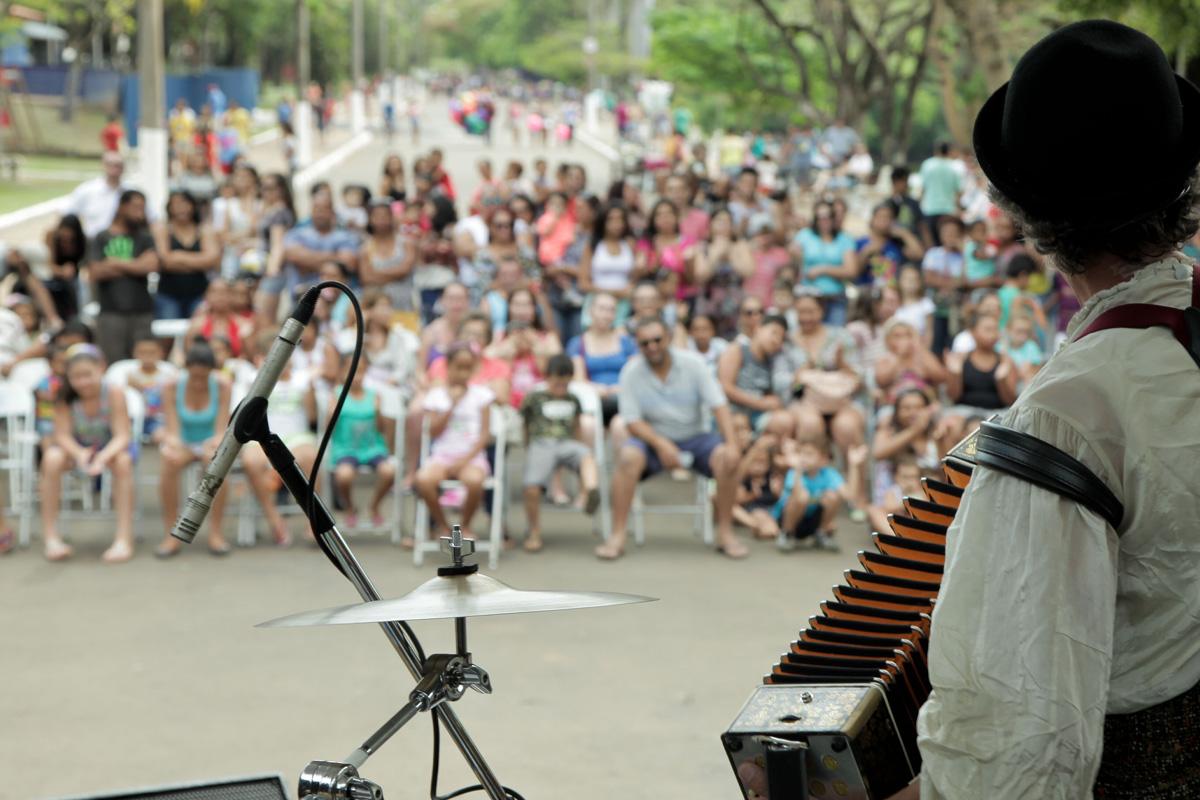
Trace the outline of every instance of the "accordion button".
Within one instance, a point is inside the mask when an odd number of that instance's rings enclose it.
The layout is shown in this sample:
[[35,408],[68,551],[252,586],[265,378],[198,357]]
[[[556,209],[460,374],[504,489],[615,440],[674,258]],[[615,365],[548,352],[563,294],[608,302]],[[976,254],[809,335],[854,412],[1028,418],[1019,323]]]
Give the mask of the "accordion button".
[[812,779],[809,784],[809,792],[811,796],[820,798],[826,796],[826,787],[824,783],[818,780]]
[[838,769],[839,763],[837,759],[830,755],[825,755],[822,759],[822,763],[825,768],[830,771],[834,771]]
[[843,780],[836,780],[832,782],[832,787],[835,794],[840,797],[844,797],[848,795],[849,791],[848,785]]

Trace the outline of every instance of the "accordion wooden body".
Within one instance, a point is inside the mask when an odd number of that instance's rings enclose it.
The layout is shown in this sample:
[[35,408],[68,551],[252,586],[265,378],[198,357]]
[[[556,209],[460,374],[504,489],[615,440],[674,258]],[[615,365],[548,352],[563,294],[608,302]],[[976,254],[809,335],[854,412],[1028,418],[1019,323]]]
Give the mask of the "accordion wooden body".
[[752,797],[738,770],[746,761],[756,764],[766,776],[770,800],[807,800],[813,798],[885,799],[908,784],[920,772],[920,757],[916,745],[916,714],[930,692],[927,657],[931,613],[941,584],[947,533],[973,469],[974,439],[969,437],[943,461],[944,480],[923,479],[925,498],[904,498],[905,513],[890,516],[891,531],[873,534],[875,550],[858,552],[859,568],[846,570],[843,583],[838,585],[757,688],[721,740],[746,798]]

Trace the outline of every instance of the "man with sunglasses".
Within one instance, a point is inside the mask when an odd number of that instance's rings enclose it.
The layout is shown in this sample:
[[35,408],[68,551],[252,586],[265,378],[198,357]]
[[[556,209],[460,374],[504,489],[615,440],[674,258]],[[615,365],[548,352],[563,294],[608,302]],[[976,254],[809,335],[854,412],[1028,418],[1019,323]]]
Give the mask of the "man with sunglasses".
[[[619,453],[612,484],[613,522],[609,539],[594,550],[599,558],[613,560],[624,554],[629,514],[637,482],[658,472],[685,467],[717,481],[715,505],[717,550],[730,558],[744,558],[749,551],[733,532],[732,513],[737,485],[738,458],[731,414],[725,395],[703,359],[697,354],[671,347],[668,328],[660,318],[641,319],[634,332],[641,357],[630,360],[621,371],[618,396],[619,412],[632,436]],[[720,433],[709,431],[706,410],[711,412]]]

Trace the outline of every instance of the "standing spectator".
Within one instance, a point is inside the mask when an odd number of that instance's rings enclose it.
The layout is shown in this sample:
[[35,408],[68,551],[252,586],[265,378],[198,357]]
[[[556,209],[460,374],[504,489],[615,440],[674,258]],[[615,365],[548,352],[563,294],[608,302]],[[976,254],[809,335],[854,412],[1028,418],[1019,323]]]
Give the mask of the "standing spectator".
[[799,231],[792,241],[792,252],[802,266],[801,285],[811,289],[821,296],[826,315],[825,321],[835,326],[845,325],[847,317],[845,282],[855,279],[859,269],[854,239],[837,225],[833,204],[821,200],[814,206],[812,225]]
[[207,212],[217,194],[218,186],[203,150],[194,148],[187,151],[182,159],[184,168],[171,182],[171,191],[186,191],[193,196],[204,212]]
[[283,244],[283,270],[273,274],[269,271],[259,288],[265,302],[264,315],[267,320],[275,320],[280,295],[286,289],[290,297],[298,285],[319,271],[322,265],[331,259],[343,263],[353,272],[357,267],[359,243],[357,237],[348,231],[337,228],[332,199],[322,194],[312,197],[310,224],[296,227],[285,233]]
[[278,173],[271,173],[262,178],[262,202],[261,213],[257,222],[258,250],[252,257],[244,255],[240,267],[243,272],[279,274],[283,266],[285,234],[296,224],[296,218],[290,184],[286,177]]
[[927,286],[932,290],[935,307],[933,321],[932,351],[940,356],[949,345],[956,326],[958,312],[965,298],[965,259],[963,251],[964,224],[957,216],[945,215],[938,219],[937,231],[940,244],[928,250],[922,262],[922,275]]
[[100,134],[100,138],[104,153],[120,153],[122,142],[124,138],[124,130],[120,122],[119,115],[114,113],[108,115],[107,121]]
[[921,211],[927,222],[935,245],[941,245],[940,230],[940,219],[945,216],[958,214],[959,200],[963,188],[961,175],[951,156],[951,145],[947,142],[942,142],[937,145],[934,155],[924,161],[920,169],[920,176],[922,184]]
[[125,163],[120,154],[112,151],[104,153],[101,159],[103,174],[82,183],[70,194],[62,210],[63,215],[73,215],[78,218],[88,239],[98,236],[112,224],[122,194],[128,187],[123,181]]
[[73,214],[67,214],[61,218],[56,226],[46,234],[50,262],[49,266],[50,276],[44,284],[54,303],[57,314],[64,321],[69,320],[77,315],[79,310],[80,291],[79,274],[87,255],[87,240],[79,218]]
[[401,203],[406,200],[407,191],[404,162],[398,154],[391,154],[385,159],[378,193],[394,202]]
[[116,528],[113,544],[101,556],[105,563],[127,562],[134,555],[133,506],[134,455],[136,446],[125,401],[124,387],[103,383],[104,361],[102,354],[93,345],[75,345],[69,352],[62,395],[55,407],[55,445],[43,452],[39,487],[45,557],[52,562],[70,558],[74,551],[63,539],[58,528],[62,474],[74,468],[91,478],[97,478],[107,471],[112,473]]
[[160,267],[153,237],[146,226],[145,196],[137,190],[127,190],[121,194],[115,217],[108,229],[99,233],[90,243],[89,274],[96,289],[100,310],[96,321],[97,341],[109,363],[130,357],[135,342],[150,336],[154,302],[148,290],[148,276]]
[[[619,409],[633,437],[621,448],[612,484],[613,514],[611,537],[594,551],[599,558],[612,560],[623,555],[627,537],[628,518],[637,482],[659,471],[686,467],[718,481],[715,504],[717,550],[731,558],[744,558],[749,551],[733,531],[732,510],[736,498],[738,459],[732,416],[721,388],[701,358],[694,354],[669,346],[668,329],[660,319],[647,319],[637,324],[636,341],[643,357],[634,359],[623,368],[620,380]],[[719,433],[707,431],[706,408],[714,415]]]
[[899,165],[892,168],[890,179],[891,193],[886,202],[892,206],[895,221],[917,237],[925,248],[933,245],[932,236],[924,223],[920,203],[911,196],[909,184],[910,170],[905,166]]
[[212,204],[212,225],[223,251],[221,274],[228,279],[237,275],[243,254],[248,250],[256,248],[257,226],[261,211],[261,182],[255,169],[247,163],[238,165],[233,171],[231,182],[233,191],[233,197],[216,197]]
[[860,283],[878,286],[895,285],[901,264],[907,261],[919,262],[924,254],[924,248],[918,238],[909,230],[896,222],[894,206],[887,201],[874,207],[868,229],[868,235],[857,240],[856,245]]
[[196,115],[185,98],[181,96],[177,99],[168,115],[168,127],[170,138],[170,157],[172,165],[181,166],[183,157],[191,147],[194,138],[196,122]]
[[215,236],[202,222],[199,208],[195,198],[185,191],[174,191],[167,200],[167,221],[155,230],[155,240],[160,259],[160,275],[157,291],[153,298],[155,319],[185,319],[191,317],[202,300],[209,284],[209,275],[220,266],[220,250]]
[[[166,535],[154,552],[156,557],[165,559],[175,555],[182,549],[182,543],[169,534],[178,516],[180,474],[191,463],[210,460],[223,436],[231,405],[231,386],[225,378],[217,374],[215,357],[209,344],[198,342],[188,349],[183,374],[163,390],[164,434],[161,446],[160,498]],[[223,535],[222,522],[228,495],[228,486],[222,486],[215,499],[207,523],[209,527],[208,550],[215,556],[227,555],[231,550]]]
[[228,102],[225,94],[218,84],[214,83],[209,83],[207,87],[207,103],[213,116],[218,118],[226,112],[228,106]]
[[594,514],[600,503],[597,467],[590,448],[582,442],[582,407],[579,400],[568,390],[574,367],[567,355],[557,354],[549,360],[546,372],[546,388],[536,390],[525,396],[519,410],[525,422],[526,456],[523,483],[526,518],[529,530],[523,546],[527,552],[539,552],[543,546],[540,521],[540,505],[543,494],[555,473],[564,467],[579,473],[582,490],[586,498],[584,509],[589,514]]

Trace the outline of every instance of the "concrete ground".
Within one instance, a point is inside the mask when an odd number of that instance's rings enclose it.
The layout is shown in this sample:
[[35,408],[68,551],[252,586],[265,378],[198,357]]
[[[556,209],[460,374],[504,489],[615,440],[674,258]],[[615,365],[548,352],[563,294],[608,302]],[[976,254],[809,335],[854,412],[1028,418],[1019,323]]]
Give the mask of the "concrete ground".
[[[35,546],[0,560],[0,763],[9,767],[0,785],[0,800],[91,795],[123,789],[277,772],[293,790],[298,773],[311,759],[341,760],[404,703],[414,683],[376,626],[256,631],[255,623],[293,612],[355,602],[358,596],[317,551],[303,544],[282,551],[265,544],[217,560],[199,542],[168,563],[150,556],[163,527],[153,487],[142,489],[141,548],[132,563],[109,568],[98,561],[112,534],[111,517],[65,523],[77,555],[67,564],[48,564]],[[455,707],[499,778],[528,798],[723,800],[740,796],[718,739],[749,694],[868,541],[865,529],[842,521],[843,552],[777,553],[772,543],[754,543],[750,559],[734,563],[707,549],[693,536],[691,519],[656,516],[648,523],[648,543],[614,564],[595,560],[590,521],[578,512],[545,509],[546,549],[541,553],[505,552],[495,576],[516,587],[619,591],[659,597],[656,603],[614,608],[487,618],[470,623],[470,647],[496,687],[491,697],[469,692]],[[430,723],[422,717],[396,736],[361,770],[392,799],[426,797],[430,754]],[[491,149],[430,114],[420,149],[441,144],[462,197],[473,190],[474,160],[482,155],[531,161],[539,152],[499,140]],[[385,597],[397,597],[434,576],[435,563],[416,569],[409,554],[379,538],[354,538],[351,544]],[[402,136],[392,146],[377,141],[336,168],[335,184],[355,179],[374,186],[385,153],[395,148],[410,160],[417,150]],[[571,151],[549,148],[551,165],[564,157],[585,162],[596,190],[609,178],[607,163],[578,143]],[[442,793],[473,781],[453,747],[443,736]],[[427,652],[447,651],[453,642],[450,622],[415,623]],[[686,502],[691,486],[660,478],[647,492],[648,502]],[[509,529],[523,536],[522,511],[512,503]],[[156,455],[147,453],[139,469],[153,477]]]

